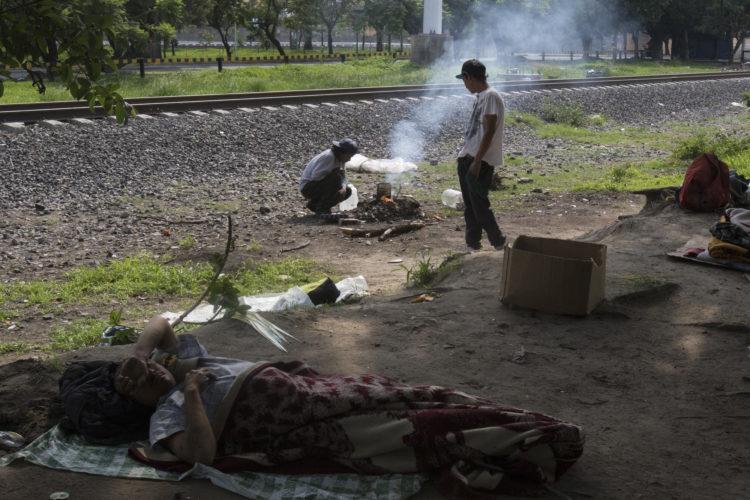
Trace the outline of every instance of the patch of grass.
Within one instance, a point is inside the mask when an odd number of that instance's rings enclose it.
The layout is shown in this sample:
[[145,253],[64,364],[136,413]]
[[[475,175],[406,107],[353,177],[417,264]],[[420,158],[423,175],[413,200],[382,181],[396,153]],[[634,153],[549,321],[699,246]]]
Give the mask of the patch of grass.
[[746,92],[742,92],[741,95],[742,100],[745,104],[745,105],[750,107],[750,93]]
[[32,346],[25,342],[15,341],[8,342],[4,341],[0,341],[0,354],[15,353],[22,353],[29,352],[32,348]]
[[[536,136],[541,139],[563,139],[583,143],[609,145],[647,144],[657,148],[667,143],[669,136],[665,133],[655,133],[649,130],[631,127],[613,128],[606,130],[594,130],[581,126],[576,126],[566,123],[550,123],[532,114],[513,112],[505,123],[509,126],[527,127],[533,130]],[[600,116],[588,124],[598,126],[606,123],[606,118]]]
[[249,252],[257,252],[261,250],[262,249],[262,245],[253,237],[251,239],[251,244],[247,245],[246,250]]
[[673,157],[677,159],[686,160],[693,160],[701,154],[707,152],[712,152],[720,159],[746,154],[750,149],[750,137],[732,137],[720,132],[712,135],[706,133],[702,133],[679,141],[678,145],[673,152]]
[[546,98],[542,103],[542,107],[541,118],[546,122],[570,125],[576,127],[581,127],[586,125],[586,118],[581,104],[576,102],[562,102],[556,103]]
[[51,339],[51,348],[58,350],[74,350],[97,345],[101,342],[101,335],[104,329],[108,325],[107,321],[92,319],[88,318],[74,321],[68,324],[53,329],[50,335]]
[[656,161],[637,163],[626,163],[613,166],[603,171],[601,177],[587,180],[573,186],[572,190],[586,192],[603,190],[624,192],[652,188],[675,186],[680,185],[685,173],[671,162]]
[[416,261],[410,268],[402,264],[399,266],[406,271],[406,280],[407,286],[420,287],[426,287],[437,274],[437,268],[431,261],[430,250],[415,255]]
[[746,150],[725,157],[722,159],[728,166],[730,170],[735,170],[739,174],[745,176],[746,178],[750,178],[750,150]]
[[429,250],[415,254],[416,261],[411,267],[407,267],[401,263],[401,267],[406,271],[406,282],[407,286],[425,288],[430,285],[439,281],[453,269],[459,265],[461,256],[460,254],[454,254],[450,251],[446,252],[444,260],[437,266],[431,261],[430,251]]
[[242,204],[239,200],[223,201],[219,201],[212,199],[205,199],[200,201],[201,205],[205,207],[208,210],[214,212],[231,212],[239,210],[242,208]]
[[195,246],[197,244],[197,240],[191,235],[188,235],[187,237],[179,241],[178,244],[181,247],[187,248]]
[[11,303],[21,303],[29,305],[49,306],[54,303],[89,303],[95,300],[125,299],[142,295],[162,295],[195,296],[202,292],[202,286],[211,278],[212,270],[209,263],[166,266],[165,258],[158,258],[148,254],[141,254],[93,267],[83,267],[74,269],[64,274],[62,280],[41,280],[28,283],[16,282],[2,286],[4,292],[0,296],[0,306],[8,307]]
[[246,263],[231,276],[240,293],[244,295],[284,291],[291,287],[321,280],[330,274],[323,266],[313,260],[296,257],[288,257],[280,261],[264,261],[260,262],[252,260]]

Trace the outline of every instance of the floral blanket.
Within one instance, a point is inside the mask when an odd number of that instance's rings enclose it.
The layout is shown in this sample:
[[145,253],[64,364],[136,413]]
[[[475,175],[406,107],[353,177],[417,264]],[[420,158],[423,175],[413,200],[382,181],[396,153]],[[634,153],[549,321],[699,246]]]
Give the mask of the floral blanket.
[[[448,480],[461,487],[498,493],[533,494],[561,476],[582,455],[584,440],[582,427],[541,414],[515,408],[440,386],[410,386],[384,376],[320,374],[302,363],[297,361],[288,363],[267,363],[255,367],[238,378],[213,419],[217,445],[217,459],[213,466],[222,471],[254,470],[277,471],[281,473],[330,473],[353,470],[363,474],[378,474],[439,471]],[[174,470],[190,468],[171,455],[160,454],[151,449],[130,449],[132,456],[160,468]]]

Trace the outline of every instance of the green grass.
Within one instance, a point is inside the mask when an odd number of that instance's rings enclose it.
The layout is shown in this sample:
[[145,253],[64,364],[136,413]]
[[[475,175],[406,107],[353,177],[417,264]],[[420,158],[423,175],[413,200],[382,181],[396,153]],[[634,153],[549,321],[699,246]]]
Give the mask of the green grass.
[[33,347],[25,342],[11,341],[13,342],[0,341],[0,354],[6,354],[11,352],[20,353],[29,352]]
[[[0,285],[0,310],[5,318],[31,312],[35,314],[56,310],[68,304],[90,305],[102,319],[88,318],[61,325],[51,332],[49,344],[33,346],[22,342],[0,342],[0,354],[8,352],[24,352],[32,349],[47,350],[71,350],[98,344],[112,309],[123,309],[123,323],[134,326],[134,321],[142,320],[162,311],[153,297],[157,297],[185,307],[201,294],[213,275],[210,265],[205,263],[167,264],[168,257],[158,258],[148,254],[141,254],[98,266],[77,268],[66,273],[58,280],[42,280],[28,283],[16,282]],[[316,281],[333,274],[330,269],[312,260],[292,257],[276,261],[263,261],[249,260],[236,271],[225,273],[235,283],[241,294],[246,295],[283,291],[289,288]],[[143,306],[142,298],[151,299],[148,306]]]
[[[145,79],[133,72],[123,72],[103,77],[102,83],[120,83],[119,92],[125,97],[185,95],[216,93],[235,93],[303,89],[422,84],[430,79],[430,70],[425,67],[387,57],[375,57],[366,59],[337,64],[318,65],[282,64],[270,67],[257,66],[227,69],[220,73],[214,69],[146,73]],[[70,95],[61,83],[49,82],[45,95],[39,95],[28,82],[5,82],[5,93],[1,103],[71,100]]]
[[[456,83],[455,77],[458,63],[440,67],[430,68],[405,61],[398,61],[386,56],[352,60],[339,64],[281,64],[270,67],[255,66],[238,68],[227,67],[220,73],[213,67],[202,70],[194,70],[167,72],[146,72],[145,78],[141,78],[137,72],[121,72],[103,77],[102,84],[119,84],[119,91],[126,99],[132,97],[269,91],[302,89],[402,85],[433,83]],[[534,73],[541,73],[544,78],[581,78],[593,64],[612,76],[690,72],[718,70],[719,66],[712,64],[659,63],[640,61],[615,62],[611,61],[587,62],[576,62],[536,63],[527,65],[524,69]],[[71,100],[69,93],[59,82],[48,82],[45,95],[39,95],[29,82],[4,82],[5,92],[0,103],[6,103]],[[491,78],[497,78],[506,73],[508,68],[488,63],[488,73]],[[215,54],[222,53],[216,49]]]
[[313,260],[292,257],[288,257],[280,261],[260,261],[250,260],[233,274],[233,280],[242,294],[251,295],[263,293],[284,291],[293,286],[317,281],[324,278],[329,274],[325,268]]
[[415,254],[415,261],[413,265],[409,267],[402,264],[400,267],[406,271],[406,282],[407,286],[421,288],[425,288],[446,276],[449,272],[460,264],[460,254],[454,254],[449,251],[445,254],[445,258],[439,265],[435,265],[431,258],[430,251],[429,250]]
[[603,59],[594,61],[588,60],[535,62],[522,65],[518,68],[524,73],[541,74],[543,79],[558,79],[583,78],[588,70],[601,71],[604,77],[625,76],[640,76],[658,74],[668,74],[702,72],[708,72],[720,70],[722,66],[716,63],[706,63],[684,62],[679,60],[658,62],[633,60],[608,60]]
[[603,130],[589,128],[584,125],[600,126],[606,119],[600,116],[592,117],[584,117],[582,125],[574,125],[567,123],[548,122],[540,117],[528,113],[510,112],[506,121],[506,127],[526,127],[532,130],[539,139],[563,139],[583,143],[607,145],[618,145],[625,146],[645,143],[653,147],[661,148],[668,143],[669,137],[666,133],[657,133],[641,128],[613,126]]
[[60,350],[64,351],[80,349],[86,347],[100,344],[102,331],[108,325],[107,321],[99,320],[89,318],[75,321],[69,324],[54,328],[50,334],[51,340],[50,347],[55,350]]

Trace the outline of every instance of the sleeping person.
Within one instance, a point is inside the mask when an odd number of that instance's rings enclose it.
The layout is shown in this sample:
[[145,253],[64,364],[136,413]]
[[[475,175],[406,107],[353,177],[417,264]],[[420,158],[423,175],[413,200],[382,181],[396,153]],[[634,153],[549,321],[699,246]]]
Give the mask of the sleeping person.
[[158,316],[149,322],[136,344],[133,355],[118,363],[106,364],[86,373],[80,366],[72,365],[61,379],[61,395],[73,428],[93,442],[133,441],[148,436],[150,446],[130,448],[130,456],[160,468],[182,471],[199,462],[224,471],[253,470],[289,473],[355,472],[373,474],[439,471],[465,487],[500,493],[535,493],[565,472],[582,453],[584,439],[582,427],[537,413],[511,407],[441,386],[411,386],[381,375],[320,374],[301,362],[254,362],[210,356],[193,334],[175,335],[168,321]]

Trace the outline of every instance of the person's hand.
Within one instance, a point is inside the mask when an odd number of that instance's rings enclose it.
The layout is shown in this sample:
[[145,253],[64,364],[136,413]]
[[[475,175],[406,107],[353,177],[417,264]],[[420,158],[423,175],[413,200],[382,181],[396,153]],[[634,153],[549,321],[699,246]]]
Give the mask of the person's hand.
[[478,179],[480,173],[481,167],[481,162],[476,159],[474,159],[468,170],[469,174],[473,176],[474,178]]
[[120,392],[124,394],[131,394],[139,385],[143,378],[147,376],[148,368],[145,360],[140,359],[139,357],[132,356],[123,360],[121,368],[115,382],[115,388]]
[[207,368],[199,368],[201,369],[192,370],[188,372],[185,378],[185,389],[195,388],[200,392],[203,388],[208,380],[216,380],[216,375]]

